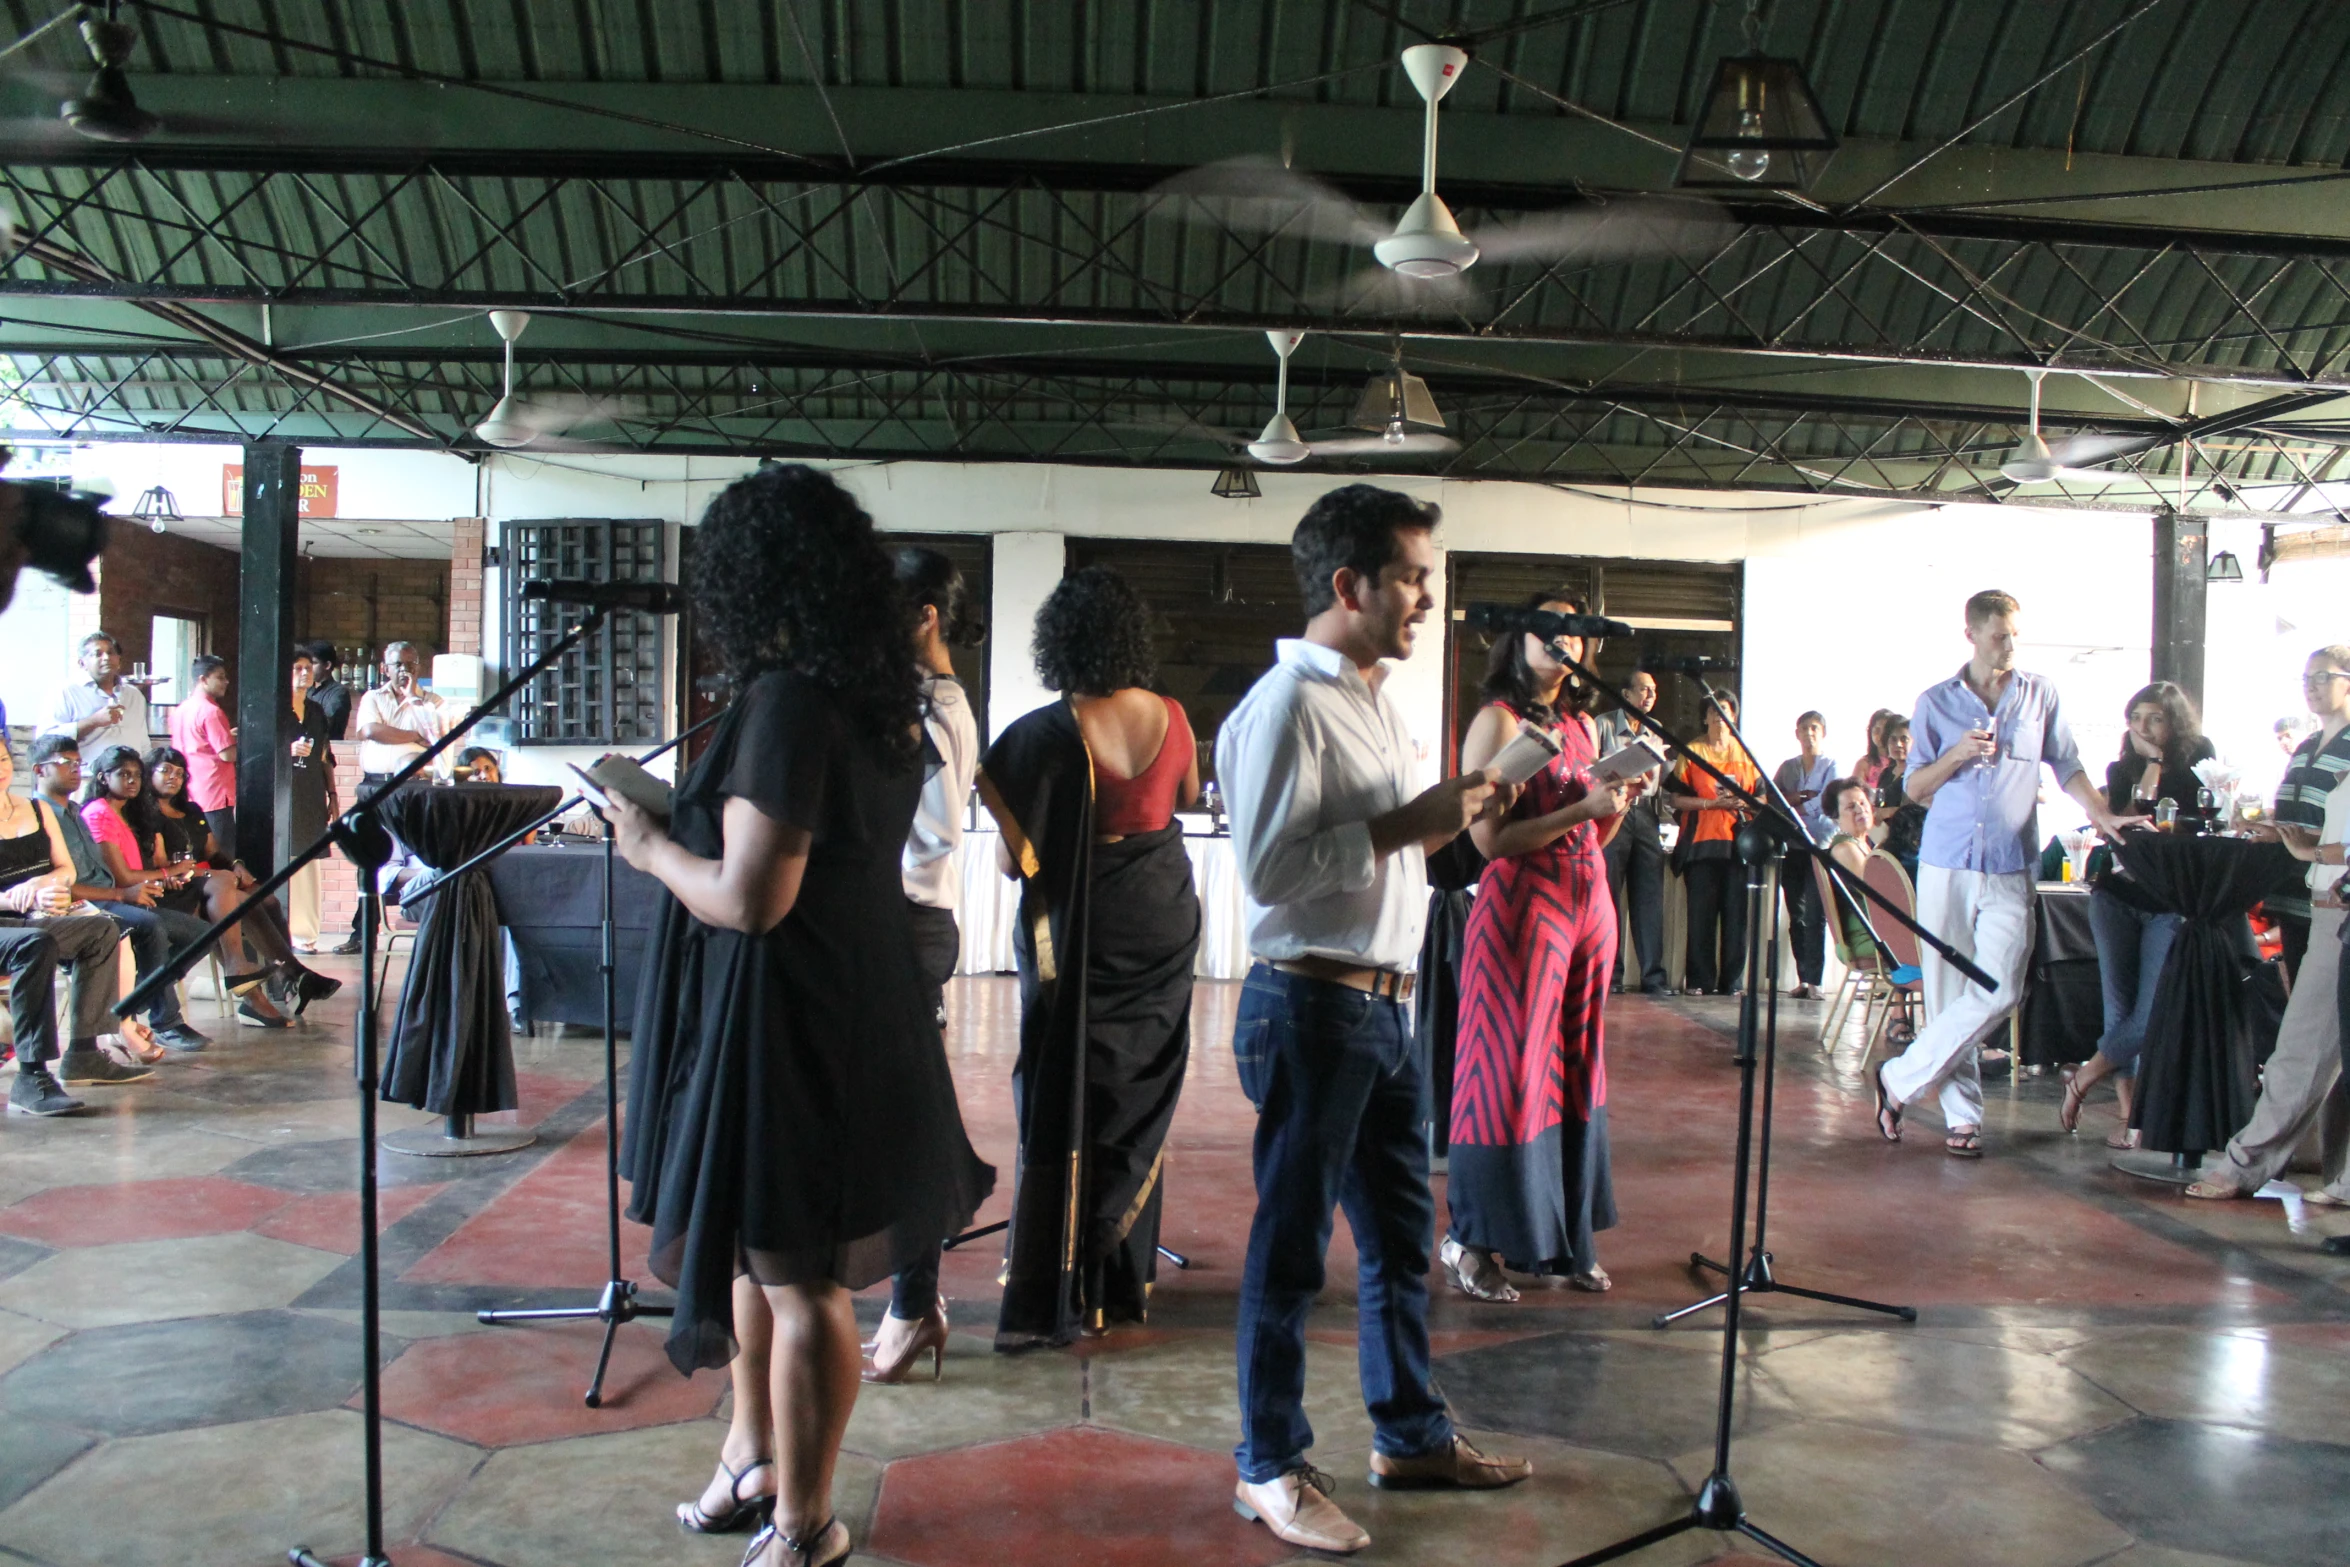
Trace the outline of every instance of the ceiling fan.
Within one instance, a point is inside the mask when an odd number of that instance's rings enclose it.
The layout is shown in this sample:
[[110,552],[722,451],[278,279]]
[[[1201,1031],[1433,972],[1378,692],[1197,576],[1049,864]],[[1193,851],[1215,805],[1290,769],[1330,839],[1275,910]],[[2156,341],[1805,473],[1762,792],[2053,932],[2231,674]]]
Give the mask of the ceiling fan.
[[2059,480],[2095,484],[2136,482],[2138,474],[2106,470],[2095,465],[2160,444],[2144,436],[2084,433],[2067,437],[2052,448],[2039,432],[2043,371],[2026,371],[2031,384],[2031,421],[2029,431],[2001,464],[2001,476],[2017,484],[2045,483]]
[[[121,20],[119,0],[110,0],[102,10],[93,4],[69,8],[0,49],[0,72],[42,93],[61,97],[53,117],[0,120],[0,139],[73,145],[77,139],[116,144],[138,143],[160,135],[232,136],[242,138],[283,138],[288,127],[264,119],[199,116],[176,111],[160,115],[139,104],[125,71],[140,38],[136,26]],[[92,73],[84,81],[62,67],[42,68],[25,61],[26,51],[69,21],[76,22]]]
[[567,394],[533,397],[516,395],[514,345],[530,321],[528,312],[501,310],[490,312],[490,322],[505,344],[502,395],[472,433],[487,445],[503,449],[627,452],[637,448],[622,444],[564,439],[565,433],[583,424],[616,419],[632,411],[620,402]]
[[1163,181],[1157,192],[1196,205],[1229,227],[1367,247],[1385,271],[1423,285],[1445,286],[1481,260],[1535,259],[1595,262],[1711,250],[1735,231],[1717,207],[1682,197],[1625,197],[1593,202],[1464,231],[1436,189],[1438,104],[1457,82],[1470,56],[1454,45],[1430,43],[1407,47],[1401,58],[1405,73],[1425,102],[1420,193],[1391,225],[1323,180],[1267,159],[1247,156],[1204,166]]
[[[1391,382],[1395,397],[1383,429],[1376,435],[1305,441],[1285,410],[1290,357],[1304,338],[1304,332],[1276,329],[1265,333],[1280,361],[1276,411],[1257,438],[1245,444],[1246,453],[1260,462],[1287,467],[1314,457],[1394,457],[1438,455],[1456,450],[1459,443],[1446,435],[1410,428],[1414,423],[1426,423],[1414,401],[1425,401],[1425,385],[1401,371],[1400,363]],[[1441,421],[1430,401],[1425,414]]]

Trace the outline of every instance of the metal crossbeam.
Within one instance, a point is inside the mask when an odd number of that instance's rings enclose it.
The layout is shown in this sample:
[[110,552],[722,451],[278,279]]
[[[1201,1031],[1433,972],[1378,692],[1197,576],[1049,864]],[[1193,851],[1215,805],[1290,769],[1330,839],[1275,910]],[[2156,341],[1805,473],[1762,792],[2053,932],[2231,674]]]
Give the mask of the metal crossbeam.
[[[1464,300],[1420,312],[1407,296],[1345,287],[1368,258],[1350,249],[1228,229],[1209,211],[1131,190],[1053,187],[1034,171],[991,184],[904,184],[713,168],[692,181],[551,174],[540,180],[492,176],[433,160],[324,182],[305,170],[189,170],[162,166],[144,154],[88,167],[10,168],[0,179],[30,232],[89,256],[121,256],[103,280],[44,264],[37,246],[17,255],[0,282],[0,295],[150,303],[488,308],[1228,332],[1276,327],[1391,332],[1408,339],[1704,352],[1816,363],[2071,369],[2103,374],[2350,389],[2350,244],[1950,214],[1813,213],[1790,207],[1726,207],[1747,225],[1710,254],[1643,261],[1480,265]],[[1470,224],[1496,214],[1453,192]]]

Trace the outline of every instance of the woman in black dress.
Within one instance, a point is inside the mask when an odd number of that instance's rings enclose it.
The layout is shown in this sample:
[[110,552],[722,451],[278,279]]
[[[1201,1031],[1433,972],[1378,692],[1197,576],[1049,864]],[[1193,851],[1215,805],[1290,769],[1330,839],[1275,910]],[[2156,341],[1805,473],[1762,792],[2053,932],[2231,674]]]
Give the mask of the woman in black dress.
[[700,627],[735,673],[740,694],[677,791],[668,824],[618,800],[608,806],[621,855],[667,887],[641,982],[626,1150],[633,1216],[652,1225],[652,1271],[678,1291],[669,1354],[682,1371],[733,1362],[734,1416],[711,1487],[678,1511],[686,1528],[710,1533],[774,1514],[745,1557],[752,1567],[823,1567],[849,1555],[849,1536],[830,1511],[833,1464],[858,1391],[862,1356],[850,1292],[881,1281],[966,1224],[994,1183],[963,1130],[938,1026],[924,1000],[898,862],[921,792],[919,679],[907,653],[911,623],[869,516],[830,477],[800,464],[764,469],[729,486],[703,516],[689,583]]

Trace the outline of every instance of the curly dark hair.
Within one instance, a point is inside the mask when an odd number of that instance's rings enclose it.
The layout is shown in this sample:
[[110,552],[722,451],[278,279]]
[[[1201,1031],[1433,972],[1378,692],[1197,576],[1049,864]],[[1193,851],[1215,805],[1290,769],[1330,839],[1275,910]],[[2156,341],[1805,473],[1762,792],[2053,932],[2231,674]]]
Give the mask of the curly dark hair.
[[739,685],[778,667],[799,671],[836,694],[850,722],[903,761],[915,757],[923,708],[918,670],[907,654],[913,621],[871,517],[832,476],[803,464],[777,464],[747,474],[713,498],[700,523],[687,582],[700,635],[720,656]]
[[1157,674],[1149,607],[1116,570],[1096,564],[1064,577],[1040,608],[1035,619],[1032,649],[1036,671],[1047,689],[1078,695],[1105,696],[1122,689],[1150,686]]
[[1439,506],[1378,486],[1357,482],[1326,493],[1313,503],[1292,534],[1292,558],[1308,619],[1317,616],[1337,602],[1332,578],[1337,570],[1347,567],[1366,579],[1376,580],[1381,570],[1396,559],[1396,533],[1400,528],[1433,529],[1442,518]]
[[[1539,698],[1534,673],[1525,656],[1523,632],[1512,631],[1496,634],[1488,653],[1487,666],[1479,691],[1484,701],[1508,703],[1528,724],[1547,725],[1560,716],[1588,712],[1594,696],[1579,676],[1569,673],[1560,690],[1560,701],[1556,709]],[[1535,610],[1554,603],[1567,605],[1570,613],[1582,613],[1583,605],[1574,593],[1561,589],[1532,594],[1523,607]],[[1584,663],[1591,663],[1596,656],[1596,641],[1586,641]]]

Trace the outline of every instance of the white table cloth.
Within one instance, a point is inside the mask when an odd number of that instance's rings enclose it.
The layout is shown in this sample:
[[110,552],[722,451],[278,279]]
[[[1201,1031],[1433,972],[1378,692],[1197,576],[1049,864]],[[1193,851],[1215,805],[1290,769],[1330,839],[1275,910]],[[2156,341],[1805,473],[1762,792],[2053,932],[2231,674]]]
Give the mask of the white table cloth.
[[[1015,969],[1014,936],[1019,900],[1017,883],[1001,874],[997,861],[999,834],[991,826],[967,830],[959,848],[963,891],[957,912],[962,945],[957,973],[1011,972]],[[1184,839],[1202,909],[1202,936],[1194,971],[1199,978],[1244,979],[1249,965],[1240,890],[1230,837],[1198,835]]]

